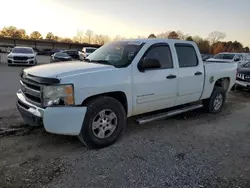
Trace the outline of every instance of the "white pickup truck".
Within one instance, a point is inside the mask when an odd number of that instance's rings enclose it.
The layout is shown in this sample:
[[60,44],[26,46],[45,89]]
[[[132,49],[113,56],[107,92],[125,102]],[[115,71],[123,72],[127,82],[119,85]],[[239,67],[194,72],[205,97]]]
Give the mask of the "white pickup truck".
[[247,54],[245,53],[236,53],[226,52],[222,52],[217,54],[213,57],[206,60],[206,61],[211,62],[218,62],[222,63],[225,62],[229,63],[232,62],[236,62],[238,67],[238,68],[242,67],[242,65],[246,64],[249,60],[245,59],[247,58]]
[[17,93],[17,106],[25,122],[30,125],[42,125],[49,133],[78,136],[81,142],[91,148],[101,148],[113,144],[120,136],[126,124],[127,117],[136,116],[139,124],[145,123],[203,107],[207,112],[214,113],[221,112],[227,93],[235,83],[237,63],[203,63],[199,50],[194,42],[177,40],[153,39],[138,39],[112,42],[103,46],[90,55],[84,62],[57,63],[37,66],[25,69],[21,72],[21,88]]

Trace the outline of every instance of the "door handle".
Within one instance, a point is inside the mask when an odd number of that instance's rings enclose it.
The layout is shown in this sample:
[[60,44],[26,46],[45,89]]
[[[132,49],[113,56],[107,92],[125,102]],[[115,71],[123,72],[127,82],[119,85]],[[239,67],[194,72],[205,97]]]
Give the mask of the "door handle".
[[202,75],[202,72],[201,72],[197,71],[199,72],[194,73],[194,75]]
[[173,79],[177,77],[178,76],[174,75],[171,74],[167,76],[166,79]]

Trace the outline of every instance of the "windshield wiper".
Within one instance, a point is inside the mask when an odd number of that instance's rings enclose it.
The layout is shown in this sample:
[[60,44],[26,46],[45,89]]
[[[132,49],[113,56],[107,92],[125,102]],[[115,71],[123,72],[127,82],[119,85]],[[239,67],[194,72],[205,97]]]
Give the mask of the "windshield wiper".
[[109,65],[115,66],[109,62],[110,61],[104,60],[91,60],[89,62],[97,63]]

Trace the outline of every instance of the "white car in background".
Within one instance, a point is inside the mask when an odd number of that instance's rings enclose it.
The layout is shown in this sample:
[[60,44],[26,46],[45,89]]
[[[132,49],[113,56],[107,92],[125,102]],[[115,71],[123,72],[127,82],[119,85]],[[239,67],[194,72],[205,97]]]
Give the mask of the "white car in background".
[[222,52],[224,53],[219,53],[217,54],[213,57],[208,59],[207,61],[212,62],[230,62],[228,63],[232,62],[236,62],[238,66],[239,67],[240,67],[248,62],[248,61],[244,59],[244,54],[242,53],[238,53]]
[[86,58],[98,48],[90,47],[83,47],[82,52],[79,53],[80,59],[83,60]]
[[7,58],[8,66],[15,65],[36,65],[37,63],[36,57],[36,53],[34,51],[31,47],[14,47],[10,53],[8,54]]

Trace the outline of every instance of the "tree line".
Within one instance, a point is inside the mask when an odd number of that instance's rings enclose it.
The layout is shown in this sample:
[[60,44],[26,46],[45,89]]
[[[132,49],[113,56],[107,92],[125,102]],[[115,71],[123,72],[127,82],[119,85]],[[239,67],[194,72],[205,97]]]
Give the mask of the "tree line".
[[180,31],[169,31],[171,32],[167,32],[156,34],[158,35],[151,34],[147,37],[150,38],[159,38],[174,39],[178,39],[190,41],[195,41],[198,46],[201,53],[208,54],[208,53],[215,54],[222,52],[239,52],[237,53],[244,52],[250,52],[248,46],[244,47],[240,42],[236,41],[220,41],[226,38],[226,34],[218,31],[211,32],[208,36],[207,38],[202,38],[198,36],[192,36],[185,34],[184,34]]
[[[206,54],[207,53],[216,54],[222,52],[249,52],[249,47],[244,47],[240,42],[236,41],[232,41],[222,42],[221,40],[225,39],[226,34],[218,31],[211,32],[206,39],[199,36],[192,36],[184,33],[180,31],[168,31],[162,33],[154,34],[150,34],[147,38],[155,38],[174,39],[178,39],[183,40],[192,41],[196,42],[201,52]],[[3,28],[0,32],[0,36],[4,37],[25,39],[40,40],[54,41],[72,43],[85,43],[102,45],[113,40],[113,41],[120,40],[125,38],[118,35],[112,39],[109,36],[95,33],[91,30],[84,31],[78,30],[73,38],[65,38],[54,35],[52,32],[48,32],[44,38],[39,31],[33,31],[28,35],[25,29],[20,29],[13,26],[9,26]],[[136,38],[145,38],[147,37],[139,36]]]

